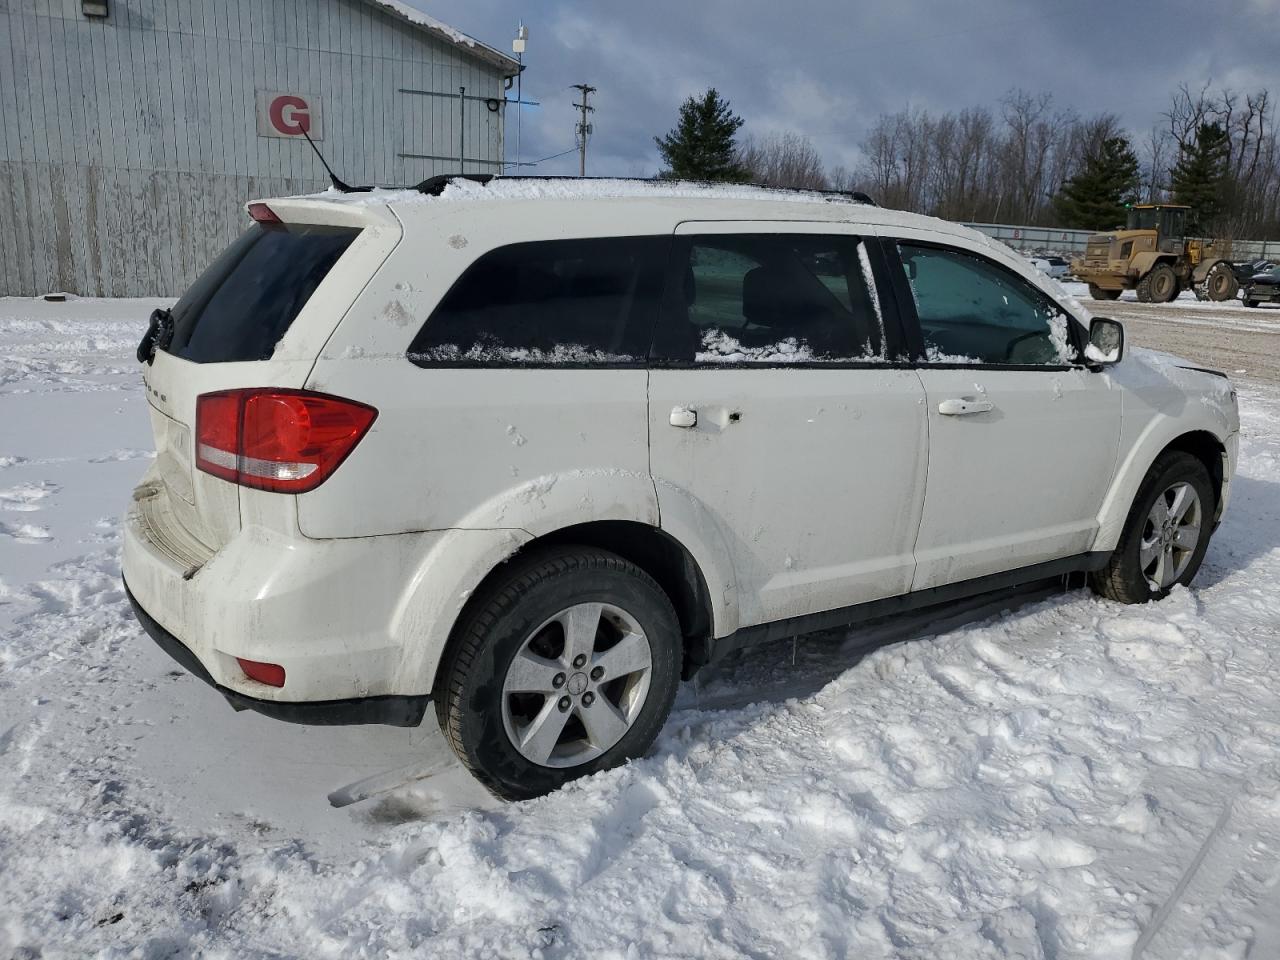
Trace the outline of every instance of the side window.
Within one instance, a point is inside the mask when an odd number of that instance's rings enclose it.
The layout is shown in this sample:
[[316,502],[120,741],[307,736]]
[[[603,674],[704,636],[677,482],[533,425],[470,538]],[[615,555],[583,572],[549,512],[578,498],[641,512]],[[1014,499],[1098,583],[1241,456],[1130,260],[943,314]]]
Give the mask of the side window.
[[1074,362],[1078,357],[1071,339],[1068,317],[1055,303],[1010,271],[980,257],[956,250],[904,243],[899,244],[901,259],[909,280],[925,346],[925,360],[942,363],[1059,365]]
[[669,287],[655,355],[660,360],[706,364],[831,362],[882,358],[884,347],[883,329],[866,250],[857,237],[803,234],[736,234],[680,237],[674,252],[674,289]]
[[514,244],[487,252],[471,265],[450,289],[410,345],[409,358],[418,365],[461,365],[470,366],[643,364],[660,304],[663,274],[671,238],[656,237],[574,239]]

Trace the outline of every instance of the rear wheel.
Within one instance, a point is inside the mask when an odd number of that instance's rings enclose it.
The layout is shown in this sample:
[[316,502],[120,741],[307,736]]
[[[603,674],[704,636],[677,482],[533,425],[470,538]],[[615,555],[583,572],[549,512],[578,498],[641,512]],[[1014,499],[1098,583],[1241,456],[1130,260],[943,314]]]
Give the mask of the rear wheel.
[[1116,548],[1106,567],[1090,575],[1090,584],[1096,592],[1110,599],[1125,603],[1140,603],[1164,597],[1175,585],[1190,583],[1199,569],[1207,548],[1216,503],[1208,471],[1200,460],[1183,451],[1170,451],[1161,455],[1153,465],[1140,487]]
[[1204,286],[1209,299],[1218,302],[1226,301],[1235,298],[1239,290],[1239,281],[1231,267],[1225,263],[1218,263],[1210,271],[1206,279]]
[[616,555],[585,546],[542,552],[519,562],[467,612],[441,669],[434,694],[441,729],[466,767],[497,796],[515,801],[545,794],[578,777],[603,770],[645,753],[669,714],[679,680],[682,647],[679,624],[667,595],[642,569]]
[[1102,288],[1091,282],[1088,286],[1090,297],[1095,300],[1101,300],[1112,301],[1118,299],[1122,291]]
[[1177,296],[1179,284],[1175,271],[1166,263],[1158,263],[1140,280],[1137,287],[1138,299],[1143,302],[1162,303],[1170,302]]

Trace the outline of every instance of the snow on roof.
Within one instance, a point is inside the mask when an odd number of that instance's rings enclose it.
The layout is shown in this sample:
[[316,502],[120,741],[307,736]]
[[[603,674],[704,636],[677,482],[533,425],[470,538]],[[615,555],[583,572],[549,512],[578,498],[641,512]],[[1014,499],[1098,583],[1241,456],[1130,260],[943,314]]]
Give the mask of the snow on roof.
[[507,71],[508,75],[514,75],[520,68],[518,61],[504,52],[485,44],[418,9],[403,0],[366,0],[372,5],[431,34]]
[[711,183],[632,179],[552,177],[496,177],[486,183],[462,179],[451,180],[439,195],[424,194],[415,189],[377,189],[368,192],[344,194],[332,188],[308,198],[361,206],[383,204],[398,206],[464,202],[531,200],[668,199],[762,201],[769,202],[859,204],[854,198],[838,194],[772,188],[747,184]]
[[578,201],[628,199],[809,205],[811,215],[816,204],[826,209],[821,219],[839,220],[848,219],[885,225],[910,225],[965,236],[994,250],[1014,256],[1010,248],[972,229],[931,216],[869,205],[839,194],[773,188],[744,184],[628,179],[554,177],[496,177],[484,184],[456,178],[436,197],[411,188],[375,189],[367,192],[345,193],[332,189],[298,198],[359,207],[386,205],[402,212],[415,208],[425,212],[444,204],[499,201]]

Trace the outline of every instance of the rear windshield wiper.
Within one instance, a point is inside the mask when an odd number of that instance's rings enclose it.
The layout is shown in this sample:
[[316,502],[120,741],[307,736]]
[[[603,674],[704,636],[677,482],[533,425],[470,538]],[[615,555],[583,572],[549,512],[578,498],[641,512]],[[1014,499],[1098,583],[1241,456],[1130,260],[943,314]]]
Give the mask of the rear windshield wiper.
[[157,308],[151,313],[148,328],[138,346],[136,355],[139,362],[151,364],[157,349],[166,349],[172,340],[174,331],[174,323],[172,313],[168,308]]

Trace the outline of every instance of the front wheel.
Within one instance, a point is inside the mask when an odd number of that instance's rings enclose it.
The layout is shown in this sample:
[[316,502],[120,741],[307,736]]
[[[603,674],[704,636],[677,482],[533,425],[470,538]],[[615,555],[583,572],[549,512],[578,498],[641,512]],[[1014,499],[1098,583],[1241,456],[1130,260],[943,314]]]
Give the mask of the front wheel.
[[1219,263],[1210,270],[1204,285],[1209,299],[1215,302],[1223,302],[1235,298],[1239,290],[1239,281],[1234,271],[1230,266],[1224,263]]
[[1119,298],[1122,291],[1118,289],[1104,289],[1095,284],[1091,283],[1087,286],[1092,299],[1097,300],[1113,301]]
[[1175,299],[1179,291],[1179,282],[1176,274],[1170,265],[1166,263],[1157,263],[1139,282],[1137,286],[1138,299],[1143,302],[1158,303],[1166,303]]
[[1245,307],[1250,308],[1256,308],[1260,306],[1260,301],[1253,299],[1245,298],[1243,302]]
[[1206,551],[1216,506],[1216,501],[1208,471],[1200,460],[1183,451],[1169,451],[1159,457],[1141,484],[1116,548],[1106,567],[1090,575],[1090,583],[1094,591],[1110,599],[1125,603],[1139,603],[1162,598],[1175,586],[1189,584],[1198,571]]
[[519,560],[465,613],[437,678],[434,694],[440,728],[465,766],[498,797],[517,801],[545,794],[578,777],[609,768],[646,752],[669,714],[679,680],[682,651],[680,626],[667,594],[641,568],[614,554],[593,548],[569,546]]

